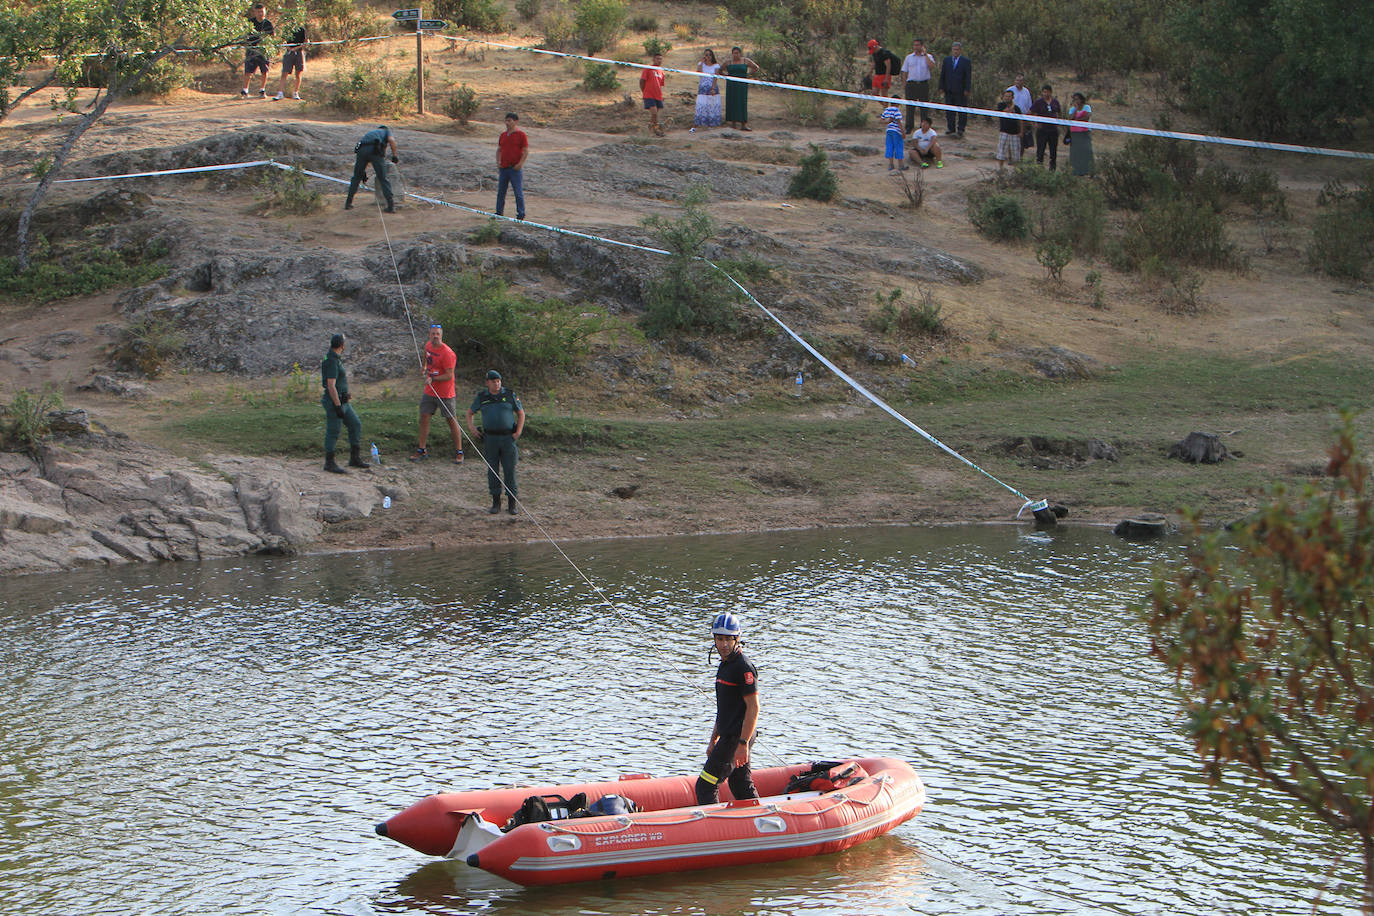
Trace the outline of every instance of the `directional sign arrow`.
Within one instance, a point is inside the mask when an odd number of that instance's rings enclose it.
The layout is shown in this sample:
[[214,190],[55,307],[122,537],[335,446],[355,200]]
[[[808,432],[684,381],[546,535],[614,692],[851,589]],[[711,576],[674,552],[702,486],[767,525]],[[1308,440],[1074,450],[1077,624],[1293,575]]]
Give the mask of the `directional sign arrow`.
[[393,11],[393,18],[399,21],[416,20],[420,20],[421,9],[417,8],[413,9],[404,9]]
[[418,30],[444,30],[447,26],[447,22],[444,20],[423,19],[418,21],[417,26]]

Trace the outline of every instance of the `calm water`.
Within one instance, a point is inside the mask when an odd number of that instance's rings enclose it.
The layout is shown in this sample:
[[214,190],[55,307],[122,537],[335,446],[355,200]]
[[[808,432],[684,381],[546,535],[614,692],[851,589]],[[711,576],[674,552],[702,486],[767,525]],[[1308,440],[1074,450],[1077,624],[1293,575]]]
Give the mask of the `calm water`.
[[[1128,608],[1173,548],[1128,545],[1096,531],[1037,534],[1012,529],[882,530],[583,544],[566,550],[611,601],[609,607],[549,546],[119,569],[0,582],[0,911],[17,913],[974,914],[1308,914],[1357,912],[1356,859],[1328,835],[1275,796],[1251,787],[1207,788],[1180,728],[1170,677],[1146,657],[1146,636]],[[891,835],[835,857],[683,876],[526,891],[457,863],[429,859],[372,834],[372,825],[424,795],[443,789],[696,771],[711,724],[706,621],[718,609],[743,613],[763,692],[762,765],[860,753],[908,758],[928,783],[927,811]]]

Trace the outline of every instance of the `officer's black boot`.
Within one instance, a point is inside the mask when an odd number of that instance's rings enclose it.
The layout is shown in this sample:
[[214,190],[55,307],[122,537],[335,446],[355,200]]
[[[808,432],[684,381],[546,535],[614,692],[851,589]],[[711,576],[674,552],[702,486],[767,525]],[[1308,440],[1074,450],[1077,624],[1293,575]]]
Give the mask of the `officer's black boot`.
[[509,494],[508,500],[507,513],[511,515],[518,515],[517,500],[515,494]]
[[345,210],[351,210],[353,207],[353,194],[349,193],[346,198]]
[[492,504],[489,510],[489,514],[495,514],[499,513],[501,505],[501,496],[499,493],[492,496]]
[[395,213],[396,211],[394,201],[393,199],[388,199],[387,206],[385,210],[386,213]]
[[335,456],[335,452],[326,452],[324,470],[334,473],[341,474],[347,473],[345,469],[341,467],[336,463]]
[[350,443],[350,458],[348,464],[349,467],[366,469],[370,466],[361,458],[361,445],[357,443]]

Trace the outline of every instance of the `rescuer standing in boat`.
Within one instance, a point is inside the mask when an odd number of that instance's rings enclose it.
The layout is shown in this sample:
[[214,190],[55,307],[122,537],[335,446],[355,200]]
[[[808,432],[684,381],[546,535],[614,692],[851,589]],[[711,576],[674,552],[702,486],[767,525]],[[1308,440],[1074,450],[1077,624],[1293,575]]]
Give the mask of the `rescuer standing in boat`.
[[741,648],[742,625],[738,617],[730,613],[720,613],[713,618],[711,629],[715,648],[721,658],[716,674],[715,684],[717,711],[706,762],[695,784],[697,803],[704,805],[719,801],[719,783],[726,779],[735,800],[759,798],[752,780],[750,765],[750,745],[755,737],[760,706],[757,685],[757,671]]

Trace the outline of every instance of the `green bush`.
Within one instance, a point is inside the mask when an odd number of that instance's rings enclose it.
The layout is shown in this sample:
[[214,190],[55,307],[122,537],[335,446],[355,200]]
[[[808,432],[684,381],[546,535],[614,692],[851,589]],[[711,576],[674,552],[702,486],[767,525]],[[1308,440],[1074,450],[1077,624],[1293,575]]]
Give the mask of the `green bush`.
[[980,233],[989,238],[1001,241],[1022,241],[1030,236],[1030,219],[1020,199],[1014,195],[1003,193],[982,193],[969,195],[969,214],[971,222]]
[[1214,162],[1206,165],[1197,175],[1188,192],[1194,199],[1208,200],[1219,213],[1236,204],[1242,204],[1251,208],[1256,215],[1271,214],[1279,220],[1287,220],[1289,216],[1285,197],[1273,172],[1265,170],[1238,172],[1221,163]]
[[629,7],[624,0],[580,0],[577,5],[574,20],[577,37],[587,52],[594,55],[615,43],[624,32]]
[[651,57],[657,54],[666,54],[672,50],[673,45],[669,42],[657,36],[653,36],[643,41],[643,46],[646,54]]
[[1125,270],[1143,270],[1143,266],[1151,257],[1164,264],[1184,264],[1200,267],[1241,269],[1245,262],[1235,245],[1227,240],[1221,216],[1207,204],[1181,200],[1169,200],[1150,205],[1135,221],[1128,225],[1121,239],[1112,249],[1109,258],[1114,267]]
[[468,236],[467,243],[474,245],[484,245],[493,243],[499,239],[501,232],[500,222],[494,218],[490,218]]
[[582,85],[585,90],[593,92],[607,92],[617,89],[620,85],[618,77],[617,68],[611,64],[586,61],[583,65],[584,75]]
[[[156,62],[150,70],[135,82],[129,90],[129,94],[155,97],[165,95],[176,89],[190,85],[192,81],[191,73],[177,55],[167,55]],[[122,60],[113,55],[85,58],[81,62],[81,74],[78,78],[79,85],[98,88],[107,87],[115,78],[122,79],[131,76],[144,66],[142,57]]]
[[121,329],[111,354],[112,361],[116,367],[129,371],[136,371],[150,378],[156,378],[176,357],[185,343],[185,337],[176,327],[173,321],[165,316],[154,313],[148,313]]
[[377,67],[374,63],[351,58],[341,62],[336,71],[336,79],[328,104],[332,107],[355,117],[389,117],[407,113],[415,109],[416,103],[414,70],[398,75]]
[[169,252],[165,242],[155,241],[142,251],[133,249],[123,251],[101,246],[84,246],[66,253],[45,252],[40,257],[36,251],[28,269],[20,272],[16,258],[0,258],[0,298],[21,302],[42,303],[114,289],[142,285],[163,276],[167,269],[160,261]]
[[682,212],[678,219],[668,220],[657,216],[646,218],[643,223],[653,234],[659,245],[670,252],[667,265],[659,275],[649,282],[645,297],[645,310],[640,323],[647,335],[658,338],[670,337],[680,332],[696,330],[720,333],[734,333],[740,326],[739,293],[729,281],[701,258],[706,244],[715,234],[715,223],[708,210],[708,191],[703,185],[695,185],[681,198]]
[[1039,264],[1046,269],[1047,278],[1062,283],[1062,271],[1072,259],[1073,251],[1072,247],[1062,242],[1052,239],[1047,239],[1038,242],[1035,249],[1036,259]]
[[287,171],[269,167],[261,177],[257,211],[259,215],[271,215],[279,213],[306,215],[317,212],[325,207],[324,194],[309,184],[311,180],[298,165]]
[[540,25],[543,36],[542,46],[548,50],[562,51],[570,47],[576,37],[577,30],[572,11],[564,4],[560,3],[543,12],[540,18]]
[[497,0],[435,0],[433,15],[448,20],[450,24],[482,32],[499,32],[505,30],[505,9]]
[[787,119],[803,127],[822,126],[826,125],[826,97],[817,94],[800,92],[786,92],[782,100]]
[[446,341],[458,355],[460,363],[484,365],[498,364],[527,379],[547,379],[571,369],[588,350],[590,339],[605,327],[605,315],[587,316],[586,306],[556,298],[538,302],[512,291],[504,278],[486,275],[479,271],[466,271],[440,287],[432,311],[434,320],[444,325]]
[[541,6],[541,0],[515,0],[514,7],[517,14],[526,22],[534,20],[538,16]]
[[1374,169],[1365,174],[1355,189],[1348,189],[1339,182],[1328,183],[1318,197],[1319,210],[1314,221],[1311,242],[1307,251],[1308,260],[1313,270],[1346,280],[1364,280],[1374,275]]
[[901,289],[893,289],[885,296],[881,294],[875,294],[876,311],[868,318],[868,325],[880,333],[908,338],[925,337],[943,337],[949,334],[949,329],[941,313],[941,306],[935,299],[932,289],[918,284],[919,302],[912,304],[899,305],[902,294]]
[[657,32],[659,28],[659,23],[657,18],[650,14],[638,14],[628,19],[628,30],[638,32]]
[[816,144],[810,144],[811,151],[800,160],[800,169],[790,179],[787,192],[788,197],[813,199],[823,202],[830,202],[838,192],[838,178],[830,166],[827,153]]
[[450,94],[443,107],[444,114],[463,125],[468,123],[472,115],[476,113],[480,106],[475,90],[466,83],[463,83]]
[[6,450],[22,450],[33,455],[51,432],[49,413],[62,408],[63,402],[60,392],[49,382],[39,393],[28,389],[20,389],[9,403],[0,408],[0,440]]
[[836,129],[860,129],[868,126],[870,119],[870,113],[862,103],[856,102],[843,106],[837,110],[831,120],[831,126]]

